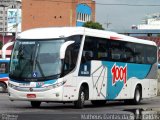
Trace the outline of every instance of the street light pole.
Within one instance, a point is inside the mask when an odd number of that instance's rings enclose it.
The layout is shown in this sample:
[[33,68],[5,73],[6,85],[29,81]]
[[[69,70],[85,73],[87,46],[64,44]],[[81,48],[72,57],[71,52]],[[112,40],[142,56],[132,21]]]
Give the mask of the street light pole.
[[4,41],[5,29],[5,6],[3,6],[3,36],[2,41],[2,45],[4,45]]
[[16,3],[17,12],[16,17],[16,25],[15,38],[17,38],[18,32],[18,19],[19,15],[18,17],[19,11],[19,2],[17,0]]
[[103,23],[106,25],[106,29],[108,29],[110,24],[113,24],[109,22],[105,22],[107,23]]

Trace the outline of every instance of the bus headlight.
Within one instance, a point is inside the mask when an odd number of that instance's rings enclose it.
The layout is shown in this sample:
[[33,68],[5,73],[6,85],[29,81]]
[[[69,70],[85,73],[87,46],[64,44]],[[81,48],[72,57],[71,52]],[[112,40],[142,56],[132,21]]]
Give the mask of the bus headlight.
[[8,83],[8,86],[12,88],[13,89],[15,89],[19,86],[16,86],[10,83]]

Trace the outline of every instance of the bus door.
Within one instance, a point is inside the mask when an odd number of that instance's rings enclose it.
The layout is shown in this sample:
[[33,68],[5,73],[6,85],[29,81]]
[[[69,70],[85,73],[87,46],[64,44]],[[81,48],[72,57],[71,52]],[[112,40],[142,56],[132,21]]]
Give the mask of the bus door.
[[[91,95],[93,100],[99,99],[103,100],[106,99],[107,87],[107,68],[104,66],[102,61],[105,59],[106,59],[107,53],[107,40],[105,39],[95,37],[87,36],[86,36],[84,45],[82,57],[80,69],[80,73],[83,73],[83,77],[84,75],[88,76],[88,81],[90,89],[92,89],[90,93],[90,97]],[[88,71],[90,72],[87,72]]]
[[88,84],[89,84],[90,92],[91,93],[89,93],[93,100],[102,100],[106,99],[107,87],[107,69],[106,67],[102,65],[102,61],[94,60],[93,59],[93,52],[91,51],[83,51],[83,53],[80,67],[79,72],[80,79],[83,80],[81,79],[87,80]]

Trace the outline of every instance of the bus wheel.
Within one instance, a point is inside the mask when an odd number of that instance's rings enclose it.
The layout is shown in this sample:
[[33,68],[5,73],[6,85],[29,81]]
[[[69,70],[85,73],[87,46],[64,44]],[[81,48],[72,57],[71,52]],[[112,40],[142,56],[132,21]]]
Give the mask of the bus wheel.
[[74,102],[74,104],[75,108],[76,108],[80,109],[84,107],[85,99],[85,95],[86,97],[85,91],[83,86],[81,86],[79,93],[79,95],[78,100]]
[[7,92],[7,87],[5,83],[1,82],[0,83],[0,92]]
[[134,96],[134,100],[133,98],[132,103],[136,105],[137,104],[139,104],[142,98],[142,95],[140,86],[137,86],[135,90]]
[[31,101],[31,106],[34,108],[39,108],[41,104],[41,102],[39,101]]
[[92,100],[91,103],[96,106],[102,106],[106,104],[106,100]]

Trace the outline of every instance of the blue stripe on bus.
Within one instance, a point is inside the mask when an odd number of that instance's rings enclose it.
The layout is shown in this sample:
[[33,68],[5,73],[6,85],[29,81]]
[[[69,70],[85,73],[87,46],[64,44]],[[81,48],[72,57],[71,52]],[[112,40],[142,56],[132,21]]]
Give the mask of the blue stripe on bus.
[[[55,83],[57,80],[57,79],[53,80],[49,80],[42,82],[43,81],[36,82],[36,88],[38,88],[43,87],[41,86],[48,84],[46,85],[51,85]],[[32,82],[20,81],[11,79],[9,80],[17,83],[23,83],[30,84]]]
[[151,68],[151,65],[145,64],[141,64],[126,63],[116,62],[117,63],[113,62],[107,62],[104,61],[103,60],[102,65],[107,67],[108,71],[108,75],[107,94],[108,95],[106,99],[115,99],[122,89],[124,84],[124,81],[118,81],[114,84],[116,84],[116,86],[112,85],[112,70],[111,72],[112,67],[116,64],[118,66],[125,67],[126,65],[127,64],[127,81],[130,78],[134,77],[139,79],[142,80],[146,78]]
[[8,74],[0,73],[0,78],[7,77],[8,77]]

